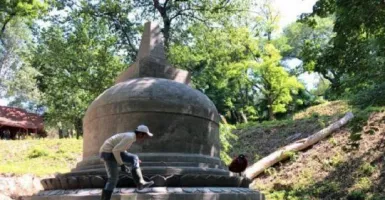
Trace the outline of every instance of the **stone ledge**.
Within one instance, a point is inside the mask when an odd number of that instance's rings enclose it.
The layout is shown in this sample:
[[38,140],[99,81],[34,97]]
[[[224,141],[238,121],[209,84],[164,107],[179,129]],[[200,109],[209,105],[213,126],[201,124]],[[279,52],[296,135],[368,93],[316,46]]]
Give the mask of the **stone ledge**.
[[[144,176],[145,179],[154,181],[154,186],[157,187],[207,187],[239,187],[248,188],[250,181],[249,179],[243,177],[233,176],[202,175],[198,174],[188,174],[186,175],[173,175],[169,176],[155,175],[150,177]],[[55,178],[51,178],[40,180],[44,190],[58,190],[62,189],[67,190],[86,189],[97,188],[103,188],[107,180],[107,177],[102,175],[93,175],[73,176],[59,175]],[[135,184],[130,174],[120,174],[119,179],[117,186],[119,188],[135,187]]]
[[[175,200],[180,199],[190,199],[225,200],[230,200],[234,199],[241,200],[263,200],[265,199],[263,194],[257,191],[246,188],[224,187],[154,187],[138,191],[136,188],[119,188],[115,189],[111,200],[125,199],[124,200],[160,199],[164,200],[169,199]],[[92,200],[96,200],[100,198],[102,189],[79,189],[77,190],[61,190],[41,191],[36,195],[22,198],[26,200],[35,200],[39,199],[44,200],[51,200],[56,199],[65,200],[74,199],[85,200],[83,199]]]

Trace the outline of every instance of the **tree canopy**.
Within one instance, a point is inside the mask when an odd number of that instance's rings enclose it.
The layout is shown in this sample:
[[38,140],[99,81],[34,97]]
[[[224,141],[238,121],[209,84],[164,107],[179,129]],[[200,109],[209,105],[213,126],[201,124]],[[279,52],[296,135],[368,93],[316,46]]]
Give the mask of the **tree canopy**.
[[[384,82],[384,51],[385,46],[383,21],[384,3],[375,0],[364,3],[357,0],[349,1],[319,0],[314,7],[313,13],[302,15],[298,21],[286,27],[279,27],[280,13],[275,10],[270,0],[259,1],[255,6],[252,1],[230,0],[176,1],[178,0],[129,1],[74,0],[30,1],[21,0],[9,1],[2,0],[0,11],[1,40],[0,49],[0,81],[1,95],[12,98],[11,105],[28,107],[32,110],[42,112],[51,124],[61,123],[72,124],[81,132],[81,120],[89,104],[103,91],[112,85],[114,78],[134,61],[137,53],[144,22],[150,19],[159,22],[163,32],[166,49],[169,59],[176,67],[186,69],[192,73],[192,86],[206,94],[215,104],[220,112],[231,124],[252,121],[272,120],[312,104],[318,96],[339,98],[363,90],[377,91]],[[323,81],[309,92],[298,79],[298,76],[306,72],[320,73]],[[296,68],[286,66],[287,61],[294,58],[300,59],[302,64]],[[278,33],[279,28],[284,28],[282,34]]]

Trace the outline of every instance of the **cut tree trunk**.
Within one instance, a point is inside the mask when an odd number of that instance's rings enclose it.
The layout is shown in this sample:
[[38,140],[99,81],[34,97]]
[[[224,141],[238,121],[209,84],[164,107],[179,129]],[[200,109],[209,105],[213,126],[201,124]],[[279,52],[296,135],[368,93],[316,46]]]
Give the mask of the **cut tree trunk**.
[[336,122],[308,137],[297,141],[284,147],[283,147],[267,156],[250,166],[245,170],[245,176],[250,179],[257,177],[261,173],[267,168],[272,166],[278,162],[288,157],[289,157],[289,152],[296,152],[304,149],[316,143],[329,135],[336,130],[343,126],[354,117],[352,113],[348,111],[344,117],[340,119]]

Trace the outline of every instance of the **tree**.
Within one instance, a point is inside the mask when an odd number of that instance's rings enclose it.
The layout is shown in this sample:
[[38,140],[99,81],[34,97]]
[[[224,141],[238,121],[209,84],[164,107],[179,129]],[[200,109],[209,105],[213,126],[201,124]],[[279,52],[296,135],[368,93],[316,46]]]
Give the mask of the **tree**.
[[[315,24],[314,20],[312,20],[314,16],[326,17],[334,14],[336,20],[333,29],[336,35],[330,42],[330,46],[320,58],[322,66],[328,66],[337,72],[332,74],[341,87],[335,88],[335,93],[340,95],[344,92],[353,92],[365,89],[371,89],[373,85],[385,82],[385,71],[384,67],[385,61],[385,57],[383,49],[385,49],[385,43],[383,39],[385,36],[385,28],[382,23],[385,19],[385,2],[374,0],[367,1],[351,0],[353,1],[343,0],[339,1],[333,0],[319,0],[313,9],[313,13],[309,15],[303,15],[303,21],[309,24]],[[335,83],[332,81],[332,87]]]
[[170,43],[175,35],[179,34],[177,39],[180,39],[182,33],[180,31],[191,24],[196,22],[200,22],[204,24],[209,25],[215,22],[222,22],[233,17],[238,14],[242,14],[246,9],[249,2],[247,1],[241,1],[235,0],[231,1],[227,0],[218,0],[214,1],[210,0],[191,0],[187,1],[169,0],[162,1],[158,0],[149,1],[147,0],[140,0],[134,2],[134,7],[142,8],[141,18],[152,20],[160,18],[162,19],[163,27],[162,31],[164,35],[166,49],[168,49]]
[[132,62],[135,60],[140,40],[140,32],[142,29],[144,23],[142,18],[138,18],[132,19],[132,16],[135,12],[133,5],[133,1],[129,0],[114,1],[112,0],[82,0],[78,1],[74,0],[59,0],[59,7],[70,9],[68,17],[57,22],[56,17],[49,19],[49,21],[53,21],[57,24],[64,22],[71,22],[71,17],[81,17],[87,16],[91,23],[100,23],[101,21],[106,24],[110,33],[116,37],[116,51],[121,53],[127,62]]
[[192,80],[194,87],[203,92],[212,100],[221,114],[225,115],[232,122],[247,122],[248,119],[254,120],[258,117],[256,112],[254,95],[252,89],[249,79],[249,61],[254,59],[254,55],[258,55],[258,40],[252,36],[250,31],[244,27],[226,26],[211,28],[199,23],[198,23],[188,29],[188,34],[191,35],[189,45],[179,44],[175,44],[171,47],[170,56],[172,63],[179,67],[186,69],[192,73]]
[[253,63],[253,80],[252,78],[253,85],[263,96],[267,103],[268,119],[272,121],[275,117],[274,114],[279,113],[286,112],[286,106],[293,100],[291,94],[296,94],[298,90],[303,88],[303,85],[299,83],[295,76],[289,76],[288,72],[286,72],[284,68],[279,65],[281,57],[277,49],[271,44],[266,44],[261,54],[262,54],[260,62]]
[[287,38],[287,43],[291,48],[288,50],[283,52],[285,59],[296,58],[300,59],[303,63],[297,68],[297,73],[310,72],[318,72],[332,83],[332,88],[340,88],[340,79],[343,74],[338,68],[334,68],[325,61],[325,57],[328,55],[328,51],[331,47],[331,40],[335,35],[333,32],[334,19],[331,17],[325,18],[313,17],[311,21],[315,23],[311,26],[303,22],[295,22],[284,29],[284,37]]
[[7,91],[9,88],[8,84],[13,81],[16,74],[24,62],[22,54],[26,54],[28,50],[28,46],[31,41],[31,33],[28,26],[32,21],[34,19],[40,15],[45,13],[47,6],[44,1],[15,0],[11,1],[7,0],[0,0],[0,76],[0,88],[2,92],[0,92],[0,97],[7,95]]
[[0,41],[4,46],[5,42],[3,39],[7,26],[9,26],[12,22],[12,21],[18,19],[16,18],[21,18],[25,20],[27,22],[31,22],[31,20],[35,18],[40,14],[46,11],[48,5],[41,1],[37,0],[11,0],[13,1],[5,0],[0,0],[0,6],[1,4],[0,13]]
[[64,26],[55,25],[43,32],[40,40],[41,42],[34,52],[34,56],[31,61],[33,67],[39,71],[40,75],[37,77],[39,90],[44,94],[45,104],[48,108],[46,115],[47,119],[52,122],[60,122],[74,124],[77,134],[77,138],[82,132],[82,118],[89,104],[108,87],[112,85],[114,78],[124,69],[124,64],[120,58],[115,54],[116,42],[116,37],[111,35],[108,31],[107,25],[101,21],[98,23],[93,23],[86,15],[81,18],[77,18],[72,21],[72,28],[68,29]]
[[[238,15],[242,15],[248,6],[248,1],[232,0],[233,1],[223,0],[214,1],[210,0],[197,0],[189,1],[167,0],[163,1],[157,0],[139,0],[133,1],[127,0],[117,1],[109,0],[105,1],[99,0],[57,0],[57,7],[61,9],[66,9],[79,14],[85,14],[90,16],[94,21],[105,20],[109,25],[109,29],[118,37],[120,45],[127,55],[127,61],[131,62],[135,60],[140,38],[140,33],[143,29],[143,25],[146,20],[156,21],[161,23],[165,46],[167,51],[172,42],[181,41],[188,36],[185,33],[186,29],[194,23],[198,22],[208,25],[214,25],[217,23],[221,23]],[[62,23],[68,19],[57,22]],[[58,21],[52,18],[50,21]]]
[[258,14],[256,18],[256,22],[255,29],[257,33],[257,35],[259,35],[262,37],[266,36],[267,40],[268,41],[272,41],[272,34],[276,31],[277,31],[279,27],[278,25],[280,18],[280,13],[275,9],[274,8],[272,0],[263,0],[257,5],[258,9]]

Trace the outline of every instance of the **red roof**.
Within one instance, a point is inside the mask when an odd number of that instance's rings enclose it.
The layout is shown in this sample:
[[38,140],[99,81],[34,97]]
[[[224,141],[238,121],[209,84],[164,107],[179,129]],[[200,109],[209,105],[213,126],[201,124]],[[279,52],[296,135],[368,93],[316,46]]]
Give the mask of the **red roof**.
[[28,113],[26,110],[18,108],[4,106],[0,106],[0,126],[6,126],[17,127],[27,129],[36,129],[40,131],[44,129],[43,119],[39,115],[32,113]]

